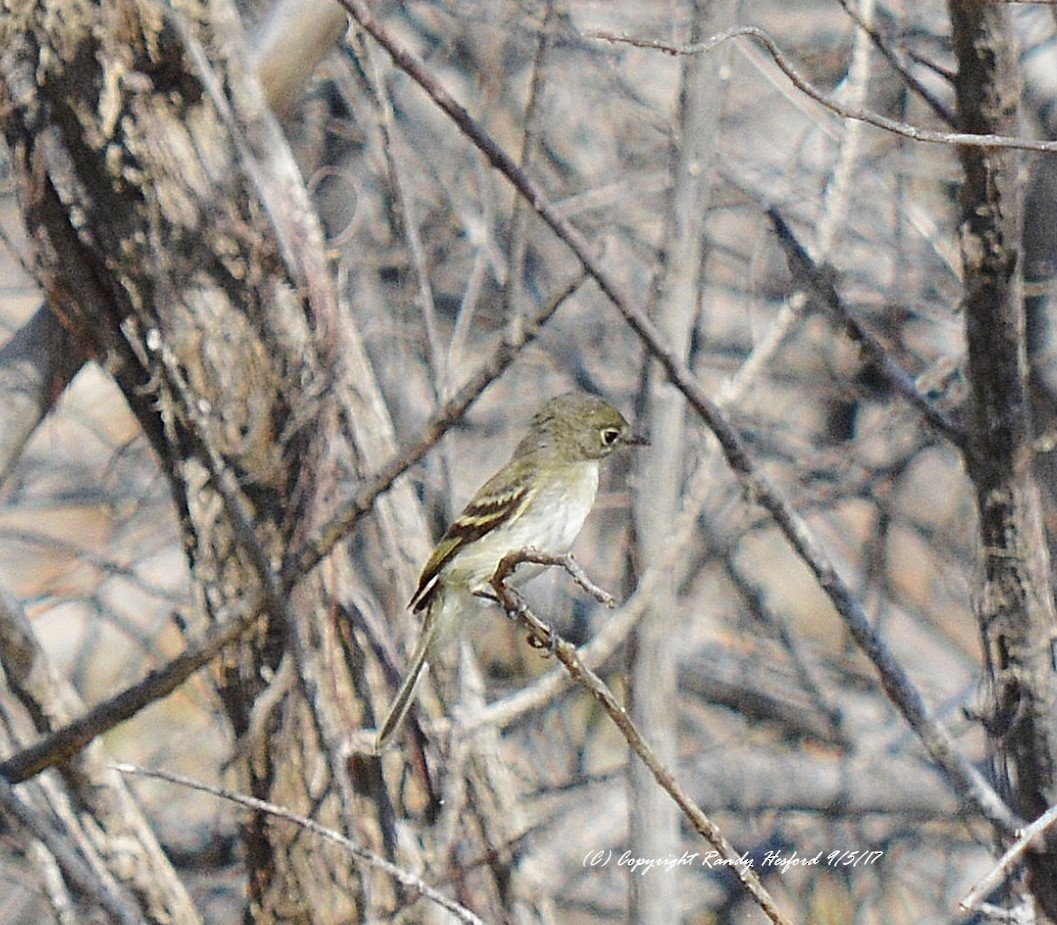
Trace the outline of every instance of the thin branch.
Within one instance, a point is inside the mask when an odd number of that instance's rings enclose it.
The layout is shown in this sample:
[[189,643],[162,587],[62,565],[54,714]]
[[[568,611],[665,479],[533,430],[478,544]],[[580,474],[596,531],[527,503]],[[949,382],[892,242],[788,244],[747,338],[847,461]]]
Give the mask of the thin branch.
[[84,350],[50,310],[42,306],[0,350],[0,484],[6,479],[38,425],[48,413],[85,360]]
[[[121,843],[118,878],[149,917],[187,923],[202,921],[156,840],[155,834],[121,779],[105,770],[98,747],[87,748],[61,769],[61,777],[47,776],[37,779],[64,834],[64,840],[79,851],[93,873],[115,890],[109,871],[114,871],[116,844]],[[0,666],[13,700],[18,702],[31,721],[22,728],[11,727],[11,737],[3,741],[3,751],[10,752],[33,738],[35,732],[51,729],[84,711],[83,702],[68,682],[58,677],[36,637],[28,617],[18,600],[4,587],[0,585]]]
[[910,70],[909,66],[900,53],[892,47],[890,43],[871,22],[867,21],[849,0],[836,0],[846,13],[867,36],[893,69],[901,76],[904,81],[933,111],[937,116],[950,125],[954,125],[954,114],[918,80]]
[[794,283],[804,289],[812,299],[826,308],[845,329],[848,335],[861,347],[864,354],[895,392],[909,401],[932,427],[961,451],[965,452],[965,434],[950,419],[921,393],[912,377],[899,365],[885,346],[846,306],[837,291],[830,273],[815,262],[776,208],[771,207],[766,210],[786,256]]
[[70,845],[68,841],[38,812],[20,799],[9,782],[0,778],[0,809],[21,827],[29,831],[46,849],[53,857],[66,878],[109,915],[111,919],[124,925],[144,925],[145,921],[135,907],[125,898],[117,896],[108,885],[102,882]]
[[[537,712],[560,696],[572,686],[568,673],[556,667],[531,683],[506,696],[492,702],[479,712],[474,713],[458,723],[455,731],[465,735],[485,726],[507,727],[526,714]],[[624,641],[646,611],[658,584],[669,581],[669,572],[664,562],[647,570],[631,598],[621,606],[611,618],[606,620],[600,631],[578,651],[581,661],[590,668],[595,668],[605,663]],[[453,730],[454,723],[447,716],[429,722],[428,729],[435,734],[444,734]]]
[[[822,204],[815,231],[815,248],[822,262],[828,259],[841,230],[847,222],[853,191],[857,183],[865,126],[853,120],[844,120],[839,125],[836,152],[824,190]],[[841,91],[849,102],[860,105],[868,98],[871,75],[870,45],[867,24],[872,23],[876,10],[876,0],[858,0],[856,13],[865,29],[855,32],[850,63],[845,73]]]
[[314,820],[300,815],[275,804],[220,787],[216,787],[172,772],[152,769],[124,763],[117,763],[110,765],[118,772],[161,780],[200,791],[256,811],[289,821],[305,830],[340,846],[358,861],[386,873],[403,886],[414,891],[449,912],[468,925],[488,925],[470,910],[440,893],[416,875],[363,848],[342,834],[326,827]]
[[540,552],[530,547],[517,551],[514,555],[505,557],[499,564],[496,573],[496,580],[503,581],[508,577],[516,565],[523,562],[548,566],[561,566],[583,590],[609,609],[616,607],[616,600],[611,594],[594,583],[570,553],[558,556]]
[[[657,40],[643,39],[600,31],[589,31],[585,35],[612,43],[657,50],[670,55],[689,55],[707,53],[722,43],[738,37],[747,37],[757,40],[765,49],[777,66],[795,87],[836,115],[869,124],[888,132],[919,142],[983,148],[1000,148],[1048,152],[1057,152],[1057,141],[1045,141],[1007,135],[946,132],[922,128],[886,117],[870,110],[849,106],[818,89],[799,73],[774,40],[764,30],[749,26],[741,26],[719,33],[705,42],[689,45],[674,45]],[[341,0],[347,5],[360,0]]]
[[[531,65],[528,97],[522,118],[522,135],[519,163],[527,169],[534,165],[537,158],[537,150],[543,137],[544,93],[547,78],[546,67],[555,38],[554,29],[557,17],[555,0],[546,0],[542,19],[535,40],[535,51]],[[529,211],[523,198],[516,196],[510,220],[510,252],[506,284],[503,288],[503,314],[506,319],[510,336],[516,336],[521,323],[523,287],[528,245]]]
[[978,881],[959,903],[959,907],[966,911],[973,911],[979,908],[985,897],[1010,876],[1013,867],[1033,845],[1038,837],[1057,823],[1057,805],[1050,808],[1019,833],[1016,840],[992,869]]
[[[769,605],[766,594],[743,575],[732,555],[723,555],[723,568],[727,578],[742,601],[747,611],[769,630],[785,649],[800,687],[808,697],[813,708],[823,717],[831,740],[845,748],[851,748],[852,744],[845,727],[845,718],[843,709],[824,693],[822,684],[817,671],[785,614]],[[801,723],[810,721],[808,711],[804,709]]]
[[574,254],[605,295],[664,368],[669,379],[717,438],[728,464],[754,500],[769,512],[792,547],[813,573],[820,586],[848,626],[853,638],[877,669],[884,690],[962,798],[972,805],[1000,831],[1013,832],[1021,822],[958,747],[949,731],[936,720],[901,665],[877,634],[857,597],[838,572],[806,524],[779,489],[758,466],[734,425],[703,389],[691,371],[667,343],[636,301],[625,295],[614,277],[601,266],[589,241],[547,198],[542,190],[443,87],[416,57],[404,48],[376,19],[364,0],[340,0],[358,21],[387,51],[397,65],[419,84],[529,203]]
[[356,36],[356,50],[364,80],[374,99],[381,150],[392,195],[387,197],[391,220],[405,240],[411,272],[414,279],[414,302],[421,315],[435,389],[443,378],[443,351],[438,331],[436,307],[421,235],[415,199],[402,166],[402,160],[397,149],[397,124],[389,91],[369,47]]
[[789,925],[789,920],[784,917],[748,862],[727,840],[717,825],[711,821],[679,783],[670,769],[659,759],[607,685],[581,661],[575,647],[535,616],[520,595],[505,583],[520,562],[562,566],[579,583],[603,603],[613,598],[590,582],[570,556],[547,556],[529,548],[507,554],[499,563],[490,584],[500,604],[509,615],[527,628],[539,645],[553,652],[574,680],[590,692],[602,706],[637,756],[642,760],[659,784],[680,808],[695,830],[718,851],[762,910],[775,925]]
[[99,735],[134,716],[144,708],[173,692],[188,678],[211,661],[225,647],[234,642],[252,627],[263,604],[263,595],[259,593],[241,602],[241,607],[226,621],[216,624],[187,646],[183,653],[158,668],[152,670],[140,681],[90,709],[81,717],[45,736],[41,740],[0,763],[0,777],[12,784],[20,783],[69,758]]

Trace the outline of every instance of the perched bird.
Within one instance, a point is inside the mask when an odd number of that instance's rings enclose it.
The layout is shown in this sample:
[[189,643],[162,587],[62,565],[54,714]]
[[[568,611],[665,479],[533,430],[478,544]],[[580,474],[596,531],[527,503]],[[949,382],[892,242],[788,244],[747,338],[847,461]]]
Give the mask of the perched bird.
[[[406,675],[378,735],[375,748],[381,749],[399,728],[411,704],[417,683],[437,652],[454,639],[485,596],[492,596],[489,584],[501,559],[524,548],[555,556],[567,554],[593,505],[598,485],[600,461],[620,446],[646,444],[645,438],[633,434],[627,421],[614,407],[600,397],[582,392],[570,392],[546,401],[533,416],[528,431],[505,466],[480,488],[437,544],[424,567],[409,606],[414,612],[426,611],[423,630]],[[544,566],[521,562],[508,581],[516,587],[538,574]]]

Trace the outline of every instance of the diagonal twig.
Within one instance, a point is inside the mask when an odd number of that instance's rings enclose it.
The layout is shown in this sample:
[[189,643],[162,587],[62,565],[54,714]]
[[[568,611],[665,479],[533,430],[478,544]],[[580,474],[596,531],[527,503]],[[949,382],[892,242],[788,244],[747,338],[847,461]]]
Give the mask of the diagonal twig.
[[959,903],[959,907],[966,911],[975,911],[981,908],[984,899],[1002,882],[1010,877],[1012,869],[1033,846],[1040,835],[1057,825],[1057,806],[1052,806],[1028,826],[1017,834],[1017,838],[991,870],[979,880]]
[[126,925],[144,925],[145,921],[136,907],[125,897],[115,893],[111,884],[105,884],[73,848],[68,840],[55,830],[43,816],[27,803],[21,800],[10,783],[0,778],[0,810],[20,827],[30,832],[54,858],[65,877],[110,916],[111,920]]
[[682,787],[669,767],[660,760],[608,686],[583,663],[574,647],[534,614],[519,594],[507,585],[506,581],[521,562],[560,566],[600,602],[607,603],[614,599],[590,580],[570,556],[547,556],[530,548],[509,553],[501,560],[489,584],[503,609],[527,629],[541,646],[554,653],[573,679],[593,695],[620,731],[631,748],[651,772],[658,783],[680,808],[694,829],[718,851],[762,910],[775,925],[789,925],[789,919],[785,918],[747,860],[729,843],[718,826],[708,817]]
[[298,814],[276,804],[221,787],[217,787],[176,773],[116,762],[110,766],[121,773],[153,778],[207,793],[250,809],[292,822],[303,829],[339,845],[360,862],[383,871],[405,886],[449,912],[466,925],[488,925],[470,910],[445,896],[414,874],[363,848],[352,840],[310,818]]
[[939,118],[951,126],[955,123],[955,116],[911,71],[909,62],[905,61],[903,56],[879,30],[873,23],[869,22],[849,0],[836,0],[846,13],[867,36],[893,69],[897,71],[902,79],[932,110]]
[[175,691],[186,679],[206,665],[224,648],[237,640],[253,626],[263,604],[263,593],[243,601],[238,611],[221,623],[216,624],[190,644],[183,652],[160,667],[149,672],[143,679],[95,706],[81,716],[0,763],[0,777],[13,784],[22,782],[70,757],[102,733],[131,718],[147,706]]
[[767,213],[786,256],[794,283],[801,287],[839,322],[890,386],[919,412],[929,425],[962,452],[965,448],[965,436],[962,430],[920,392],[912,376],[899,365],[879,339],[850,311],[841,298],[830,275],[825,268],[816,263],[776,208],[768,207]]

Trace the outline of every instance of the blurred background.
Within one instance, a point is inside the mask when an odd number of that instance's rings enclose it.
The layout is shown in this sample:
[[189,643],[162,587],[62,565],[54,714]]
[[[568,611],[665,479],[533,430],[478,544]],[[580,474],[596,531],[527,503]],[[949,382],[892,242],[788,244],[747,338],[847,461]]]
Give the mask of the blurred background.
[[[959,451],[892,390],[837,320],[797,289],[765,211],[774,207],[833,280],[845,304],[937,407],[959,423],[965,398],[958,153],[841,118],[795,88],[760,44],[743,36],[683,57],[610,40],[623,35],[681,47],[740,24],[765,29],[803,78],[837,102],[918,126],[951,131],[953,56],[944,4],[870,0],[505,3],[454,0],[376,4],[373,12],[534,178],[735,423],[757,460],[803,516],[897,659],[969,759],[986,769],[981,641],[973,603],[979,584],[974,496]],[[506,460],[540,399],[577,387],[603,393],[652,436],[652,447],[607,466],[598,503],[573,551],[589,575],[623,603],[607,612],[552,569],[527,589],[535,610],[578,645],[602,638],[599,670],[696,800],[754,866],[791,921],[821,923],[969,922],[956,903],[994,862],[993,832],[959,800],[888,699],[817,582],[728,468],[714,441],[572,255],[471,144],[368,36],[339,22],[311,68],[293,58],[294,91],[280,116],[321,220],[342,311],[355,320],[401,445],[487,356],[567,287],[576,286],[534,341],[406,478],[426,514],[425,550],[483,480]],[[417,714],[439,784],[477,723],[492,727],[516,816],[509,849],[540,894],[510,921],[723,923],[764,920],[729,872],[701,862],[709,847],[680,819],[589,696],[551,678],[557,669],[495,610],[483,608],[460,674],[454,652]],[[0,582],[22,601],[53,668],[90,704],[111,695],[182,650],[190,579],[169,486],[135,418],[107,373],[87,361],[0,484]],[[244,904],[245,870],[237,836],[243,811],[204,794],[152,780],[132,785],[204,921],[232,922]],[[207,672],[103,738],[109,757],[226,784],[235,743]],[[335,602],[335,620],[384,627],[390,652],[410,652],[418,622],[405,609],[414,575],[397,569],[368,523],[347,539],[357,599]],[[420,874],[490,920],[507,921],[451,872],[480,862],[459,854],[459,831],[431,835],[425,788],[401,751],[384,756],[384,776],[407,815],[393,825],[422,848]],[[1041,156],[1024,155],[1033,357],[1040,399],[1047,408],[1049,230],[1054,224]],[[0,318],[5,339],[20,331],[41,305],[9,170],[0,197]],[[1021,111],[1025,134],[1049,136],[1053,10],[1025,5],[1010,14],[1027,62]],[[14,923],[51,921],[33,852],[10,833],[0,835],[0,920]],[[291,29],[282,3],[241,10],[261,68]],[[619,858],[676,858],[699,853],[679,869],[633,873]],[[819,866],[778,870],[767,855],[822,857]],[[424,905],[391,905],[386,921],[425,921]],[[382,706],[390,690],[376,660],[368,670]],[[465,684],[480,677],[488,712]]]

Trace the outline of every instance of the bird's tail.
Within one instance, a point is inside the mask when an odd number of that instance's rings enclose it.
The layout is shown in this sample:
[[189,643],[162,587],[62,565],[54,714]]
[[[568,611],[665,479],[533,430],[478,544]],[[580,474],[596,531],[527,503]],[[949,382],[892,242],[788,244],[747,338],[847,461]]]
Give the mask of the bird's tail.
[[410,666],[376,739],[376,750],[380,751],[400,728],[413,700],[417,686],[429,665],[427,659],[432,633],[427,631],[420,641],[412,658]]

